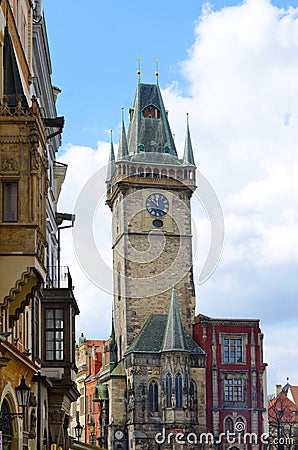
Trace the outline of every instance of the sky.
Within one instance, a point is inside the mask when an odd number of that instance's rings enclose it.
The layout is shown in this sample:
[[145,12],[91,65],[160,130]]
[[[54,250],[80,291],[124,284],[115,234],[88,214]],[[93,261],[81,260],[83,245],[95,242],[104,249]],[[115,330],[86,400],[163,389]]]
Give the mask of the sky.
[[[110,133],[112,128],[115,150],[118,144],[122,105],[127,129],[129,109],[132,105],[137,84],[138,56],[142,72],[141,82],[155,83],[156,58],[158,58],[159,82],[178,153],[182,156],[187,112],[189,120],[197,168],[214,189],[223,211],[225,231],[225,241],[222,257],[213,273],[203,285],[198,282],[211,240],[210,223],[198,195],[194,195],[192,202],[195,256],[194,269],[198,312],[214,317],[258,318],[265,337],[265,360],[268,364],[268,392],[273,392],[274,384],[285,384],[288,376],[292,384],[298,384],[298,208],[298,153],[298,2],[293,0],[275,1],[260,0],[203,2],[198,0],[153,0],[149,3],[90,0],[84,12],[80,1],[74,0],[70,9],[66,2],[44,0],[44,6],[53,71],[52,82],[62,90],[57,102],[58,115],[65,115],[66,123],[58,160],[68,164],[68,172],[63,187],[59,205],[59,211],[76,213],[78,230],[86,207],[90,209],[89,227],[91,231],[84,242],[87,254],[92,245],[109,268],[112,262],[110,223],[111,215],[104,198],[105,167],[108,161]],[[77,259],[75,254],[76,242],[69,230],[62,230],[62,263],[70,266],[80,311],[77,321],[77,335],[83,332],[88,339],[108,338],[110,332],[112,297],[109,290],[94,274],[94,260],[90,257],[87,263]],[[92,197],[85,194],[94,186]]]

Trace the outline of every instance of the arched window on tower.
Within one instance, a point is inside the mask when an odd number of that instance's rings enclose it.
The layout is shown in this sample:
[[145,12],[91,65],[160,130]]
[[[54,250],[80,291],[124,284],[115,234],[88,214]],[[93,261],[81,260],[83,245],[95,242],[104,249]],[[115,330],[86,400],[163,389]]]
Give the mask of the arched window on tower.
[[161,172],[161,178],[167,178],[167,173],[166,169],[162,169]]
[[160,111],[156,106],[152,105],[147,105],[143,110],[143,117],[148,118],[159,119],[160,117]]
[[189,407],[191,412],[197,413],[197,390],[196,383],[192,380],[191,379],[189,386]]
[[170,373],[167,373],[166,378],[166,406],[167,408],[171,408],[172,406],[172,377]]
[[177,373],[175,377],[175,392],[176,404],[176,408],[182,408],[182,399],[183,395],[182,388],[182,377],[181,373]]
[[158,412],[158,384],[156,380],[152,380],[149,384],[149,412],[154,414],[154,413]]
[[159,169],[158,168],[154,168],[153,173],[153,177],[155,178],[159,178]]

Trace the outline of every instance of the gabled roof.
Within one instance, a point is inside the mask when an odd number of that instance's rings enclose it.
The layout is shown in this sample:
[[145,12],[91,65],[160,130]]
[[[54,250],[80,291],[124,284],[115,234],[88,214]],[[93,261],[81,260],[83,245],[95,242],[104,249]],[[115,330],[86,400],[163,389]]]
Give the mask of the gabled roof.
[[125,354],[137,352],[148,353],[157,353],[161,350],[163,342],[164,334],[167,318],[167,314],[155,314],[151,313],[140,332],[131,345]]
[[281,390],[278,395],[268,402],[268,418],[270,423],[274,424],[279,422],[284,423],[298,423],[298,405],[296,402],[297,399],[296,394],[297,389],[298,391],[298,386],[292,386],[287,383]]
[[289,385],[288,394],[288,398],[290,398],[297,406],[298,408],[298,386],[295,386]]
[[[168,315],[164,314],[155,314],[151,313],[141,330],[126,352],[126,355],[132,353],[159,353],[173,351],[180,352],[178,351],[188,352],[193,355],[204,355],[205,353],[201,348],[183,329],[179,329],[179,337],[177,340],[173,336],[173,341],[170,335],[170,329],[171,323],[177,331],[174,318],[170,318],[170,310]],[[173,348],[169,346],[172,340]]]

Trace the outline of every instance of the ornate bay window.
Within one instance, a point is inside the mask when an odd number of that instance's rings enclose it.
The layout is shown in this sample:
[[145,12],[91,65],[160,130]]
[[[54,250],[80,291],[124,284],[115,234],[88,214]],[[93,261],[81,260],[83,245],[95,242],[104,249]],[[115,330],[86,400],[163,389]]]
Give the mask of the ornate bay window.
[[62,361],[64,358],[64,313],[63,309],[46,309],[45,312],[45,359],[48,361]]

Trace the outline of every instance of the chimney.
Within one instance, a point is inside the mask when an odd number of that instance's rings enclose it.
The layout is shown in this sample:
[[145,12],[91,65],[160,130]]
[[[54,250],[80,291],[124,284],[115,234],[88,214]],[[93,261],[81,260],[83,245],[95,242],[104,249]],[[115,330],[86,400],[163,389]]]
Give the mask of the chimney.
[[276,384],[275,387],[275,397],[277,397],[279,393],[280,393],[282,389],[282,385],[278,384]]

